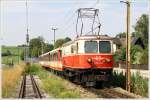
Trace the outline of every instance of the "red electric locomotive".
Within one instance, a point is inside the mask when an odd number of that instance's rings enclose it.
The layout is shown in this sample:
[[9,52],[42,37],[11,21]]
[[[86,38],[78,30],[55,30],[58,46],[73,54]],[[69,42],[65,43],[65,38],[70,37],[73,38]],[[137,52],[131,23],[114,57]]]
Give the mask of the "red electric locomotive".
[[84,82],[87,86],[91,86],[95,85],[96,82],[101,81],[107,81],[111,74],[113,67],[113,45],[112,38],[108,37],[109,36],[102,35],[96,36],[98,35],[88,36],[82,36],[76,39],[65,44],[60,48],[54,50],[40,56],[40,64],[43,66],[48,67],[52,69],[57,70],[60,72],[62,72],[65,77],[67,77],[73,81],[79,82],[84,84]]
[[[83,23],[82,22],[81,35],[74,40],[64,44],[63,46],[59,48],[42,55],[38,58],[40,58],[40,64],[43,66],[50,68],[59,72],[65,77],[70,79],[70,80],[84,84],[86,84],[86,86],[91,86],[95,85],[96,82],[100,82],[109,80],[109,78],[113,69],[113,61],[114,63],[113,56],[113,43],[112,38],[106,35],[99,35],[99,31],[98,29],[98,34],[87,35],[83,35],[82,32],[83,27]],[[82,16],[86,17],[88,16],[94,18],[95,21],[95,16],[99,17],[97,16],[98,9],[89,8],[85,8],[83,9],[79,9],[78,12],[78,17],[81,18],[82,18]],[[86,14],[87,15],[82,15],[84,14],[88,11],[86,10],[90,11],[90,12],[90,15]],[[94,30],[93,27],[93,26],[92,27],[92,34]],[[82,13],[81,15],[82,11],[86,11],[83,14]],[[100,25],[96,28],[99,28],[100,30]],[[94,21],[93,20],[93,24],[91,24],[94,25]],[[91,14],[94,14],[93,17]],[[91,13],[91,12],[95,12],[93,13]],[[78,20],[77,23],[78,25]]]

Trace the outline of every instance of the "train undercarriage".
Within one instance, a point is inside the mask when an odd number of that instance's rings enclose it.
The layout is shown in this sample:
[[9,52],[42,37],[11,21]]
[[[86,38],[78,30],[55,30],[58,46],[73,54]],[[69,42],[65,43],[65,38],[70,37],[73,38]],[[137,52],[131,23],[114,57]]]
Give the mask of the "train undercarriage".
[[47,68],[49,69],[47,70],[49,70],[60,76],[65,78],[71,81],[72,82],[77,83],[75,84],[80,84],[84,86],[91,87],[98,85],[96,84],[100,84],[104,85],[104,83],[109,82],[111,79],[112,69],[75,69],[65,68],[64,71],[59,71]]
[[64,72],[64,76],[68,78],[70,80],[76,83],[82,84],[86,86],[94,86],[97,84],[95,83],[99,83],[102,82],[100,83],[107,82],[111,79],[111,77],[112,69],[75,69],[77,70],[71,69],[65,69]]

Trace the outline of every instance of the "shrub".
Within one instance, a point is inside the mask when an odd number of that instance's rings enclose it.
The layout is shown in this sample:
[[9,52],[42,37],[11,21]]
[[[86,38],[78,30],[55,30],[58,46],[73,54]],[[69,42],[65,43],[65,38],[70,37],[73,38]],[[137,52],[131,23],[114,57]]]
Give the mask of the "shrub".
[[132,82],[131,80],[131,92],[136,93],[134,94],[138,94],[145,97],[148,97],[148,79],[145,79],[140,76],[139,75],[137,72],[135,76],[134,74],[131,78]]
[[35,64],[30,64],[32,65],[26,66],[26,73],[29,74],[35,75],[39,73],[41,68],[39,68],[41,67]]

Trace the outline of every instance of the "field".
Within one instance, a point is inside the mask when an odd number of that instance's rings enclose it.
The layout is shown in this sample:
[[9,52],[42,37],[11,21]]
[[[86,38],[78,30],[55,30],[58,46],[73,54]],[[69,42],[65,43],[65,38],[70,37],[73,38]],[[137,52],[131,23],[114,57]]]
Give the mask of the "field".
[[14,62],[12,63],[17,63],[21,61],[21,56],[20,58],[22,51],[23,53],[23,47],[9,46],[2,46],[2,53],[8,53],[6,52],[10,51],[12,55],[8,56],[2,56],[2,64],[8,64]]

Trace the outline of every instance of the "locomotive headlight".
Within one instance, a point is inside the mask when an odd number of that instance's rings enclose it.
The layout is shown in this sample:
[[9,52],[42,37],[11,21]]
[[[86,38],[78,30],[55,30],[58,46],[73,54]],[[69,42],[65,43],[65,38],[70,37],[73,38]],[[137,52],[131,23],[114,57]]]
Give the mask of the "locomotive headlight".
[[90,58],[88,58],[87,61],[88,63],[92,63],[92,59]]

